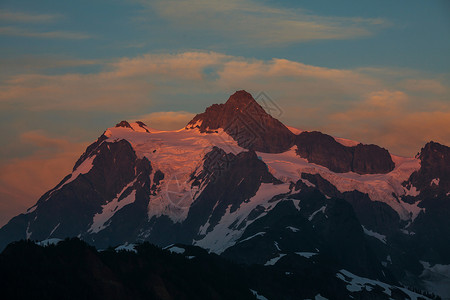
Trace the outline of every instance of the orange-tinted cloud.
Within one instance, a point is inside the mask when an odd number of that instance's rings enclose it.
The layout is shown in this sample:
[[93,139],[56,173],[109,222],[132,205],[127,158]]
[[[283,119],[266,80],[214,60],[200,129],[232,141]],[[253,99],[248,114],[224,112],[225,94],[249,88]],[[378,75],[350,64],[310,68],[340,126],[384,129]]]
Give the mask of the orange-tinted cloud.
[[346,111],[338,112],[330,115],[330,123],[322,127],[325,129],[329,128],[332,131],[345,134],[359,141],[378,144],[388,148],[392,153],[406,156],[410,156],[419,151],[424,144],[432,140],[448,145],[450,145],[450,109],[425,111],[410,111],[409,106],[413,105],[416,100],[404,93],[399,91],[393,91],[384,90],[369,94],[365,100],[354,105],[354,107]]
[[[0,83],[0,107],[6,110],[10,107],[21,107],[25,110],[51,111],[55,110],[86,111],[112,111],[134,116],[145,108],[149,114],[153,105],[171,101],[183,110],[188,111],[191,104],[184,99],[199,99],[205,106],[227,100],[212,98],[205,100],[205,94],[230,93],[240,89],[246,89],[255,95],[262,91],[266,92],[284,112],[279,118],[287,124],[305,129],[321,129],[332,134],[369,143],[379,142],[393,151],[403,155],[412,155],[430,136],[426,134],[435,130],[433,121],[425,118],[421,125],[428,130],[410,138],[409,151],[388,139],[382,140],[383,132],[391,130],[387,125],[395,121],[406,120],[414,113],[450,112],[448,101],[450,97],[448,76],[440,74],[434,76],[416,71],[384,68],[349,69],[345,70],[313,66],[285,59],[261,60],[232,56],[214,52],[197,52],[172,54],[149,54],[131,58],[124,58],[105,64],[101,72],[88,74],[72,73],[60,75],[24,74],[12,76]],[[162,121],[169,128],[179,127],[187,118],[172,126]],[[170,115],[165,113],[164,118],[169,121]],[[152,115],[153,118],[164,116]]]
[[[375,69],[355,69],[345,70],[313,66],[284,59],[259,60],[233,56],[212,52],[187,52],[175,54],[149,54],[132,58],[124,58],[104,64],[100,72],[88,74],[74,73],[51,75],[37,73],[13,75],[0,82],[0,108],[5,111],[12,107],[29,111],[52,112],[63,110],[82,116],[86,112],[113,112],[123,114],[123,119],[140,119],[156,129],[180,129],[196,114],[211,104],[226,101],[226,96],[219,98],[211,95],[230,94],[239,89],[246,89],[255,96],[261,91],[266,92],[283,113],[278,118],[286,124],[306,130],[319,130],[337,136],[380,145],[387,148],[394,154],[413,156],[429,139],[450,145],[450,105],[449,78],[445,75],[431,75],[409,70]],[[20,143],[37,149],[29,156],[1,162],[0,189],[2,204],[12,200],[22,207],[32,205],[40,195],[53,186],[67,174],[78,156],[83,152],[85,144],[50,136],[41,132],[27,130],[21,133]],[[182,110],[174,112],[151,112],[151,106],[158,104],[161,108],[166,101],[172,101],[167,107]],[[204,106],[198,111],[189,111],[191,107],[198,107],[200,102]],[[15,124],[19,124],[20,120],[14,119]],[[100,132],[105,128],[96,128]]]
[[62,180],[66,175],[70,173],[77,159],[83,152],[87,145],[86,143],[79,143],[71,142],[61,138],[50,137],[42,132],[33,131],[22,134],[20,138],[22,144],[26,147],[34,147],[36,151],[31,155],[21,158],[17,158],[0,164],[0,209],[0,226],[8,221],[10,217],[19,213],[35,204],[39,197]]
[[183,111],[179,111],[175,112],[157,112],[148,114],[136,117],[135,119],[144,122],[148,127],[160,130],[177,130],[185,127],[190,120],[192,120],[195,115],[196,114]]

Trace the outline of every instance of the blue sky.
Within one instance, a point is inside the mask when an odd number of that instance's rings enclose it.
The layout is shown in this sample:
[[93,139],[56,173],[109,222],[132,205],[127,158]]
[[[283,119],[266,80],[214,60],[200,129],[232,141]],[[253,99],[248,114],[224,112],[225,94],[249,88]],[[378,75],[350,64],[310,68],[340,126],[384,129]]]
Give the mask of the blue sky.
[[307,130],[320,130],[333,135],[381,145],[400,155],[414,155],[429,139],[450,145],[450,1],[232,1],[198,0],[176,1],[117,0],[101,1],[17,1],[3,0],[0,4],[0,132],[3,140],[0,155],[0,178],[0,211],[10,215],[35,202],[38,196],[53,186],[69,171],[84,148],[106,129],[123,119],[143,119],[150,127],[172,129],[180,127],[208,105],[225,101],[236,89],[245,89],[255,95],[262,91],[268,94],[284,112],[278,118],[288,125]]
[[[350,33],[342,38],[321,38],[309,40],[302,39],[300,34],[288,42],[270,43],[271,38],[269,33],[265,44],[265,34],[271,28],[257,28],[249,31],[262,36],[248,41],[237,32],[228,33],[209,24],[187,19],[196,14],[186,14],[184,19],[171,11],[170,6],[177,11],[177,4],[164,4],[172,1],[56,1],[10,1],[4,0],[0,6],[3,12],[1,20],[2,28],[15,29],[9,34],[2,30],[2,57],[9,59],[22,55],[51,55],[103,60],[152,52],[170,52],[202,49],[223,52],[232,55],[266,59],[277,57],[289,59],[320,66],[344,68],[372,65],[422,69],[431,71],[446,72],[450,65],[450,61],[447,54],[450,50],[450,4],[446,1],[261,1],[241,1],[236,3],[248,2],[248,6],[281,10],[285,13],[292,13],[292,20],[308,19],[320,23],[331,22],[339,29],[351,26],[368,31],[359,35]],[[221,12],[220,2],[210,1],[187,1],[189,5],[206,19],[221,19],[216,23],[225,25],[228,17],[237,11]],[[282,17],[274,13],[256,11],[239,11],[236,16],[244,18],[249,15],[260,20]],[[39,38],[38,34],[53,33],[55,37]],[[215,8],[201,10],[205,3]],[[26,14],[30,18],[17,18],[18,14]],[[378,20],[381,24],[370,24],[369,20]],[[34,34],[36,37],[24,37],[23,34]],[[237,4],[235,10],[241,10],[243,5]],[[344,19],[361,19],[360,23]]]

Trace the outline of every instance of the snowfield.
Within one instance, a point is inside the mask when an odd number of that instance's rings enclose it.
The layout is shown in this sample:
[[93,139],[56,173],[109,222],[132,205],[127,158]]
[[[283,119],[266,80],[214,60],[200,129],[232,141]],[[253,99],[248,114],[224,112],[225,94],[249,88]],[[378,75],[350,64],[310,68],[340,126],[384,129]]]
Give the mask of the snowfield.
[[[222,252],[240,238],[246,227],[254,221],[249,221],[241,230],[229,229],[230,225],[236,221],[238,225],[245,220],[253,209],[259,205],[268,210],[272,207],[268,202],[273,196],[289,192],[289,185],[301,179],[307,186],[315,186],[310,182],[301,178],[301,173],[318,174],[330,182],[341,192],[356,190],[368,194],[371,200],[384,202],[391,206],[403,220],[413,221],[422,210],[417,204],[409,204],[395,198],[407,195],[418,195],[414,186],[407,190],[402,184],[412,173],[420,168],[420,161],[415,158],[407,158],[391,156],[396,166],[392,172],[385,174],[375,174],[361,175],[353,172],[343,173],[336,173],[323,166],[311,163],[295,154],[296,146],[283,153],[267,153],[257,152],[258,157],[267,165],[270,173],[284,183],[279,185],[262,184],[254,197],[247,202],[241,204],[240,208],[232,213],[228,209],[219,223],[208,234],[209,221],[202,226],[199,233],[206,235],[200,240],[194,242],[194,244],[218,253]],[[151,196],[148,207],[148,218],[166,215],[174,222],[182,222],[187,216],[190,206],[202,192],[203,185],[192,187],[190,180],[192,174],[198,174],[203,170],[203,158],[215,146],[235,155],[247,150],[239,146],[235,140],[221,129],[215,130],[211,133],[201,133],[197,128],[172,131],[163,131],[141,126],[137,123],[130,123],[132,128],[116,127],[107,129],[104,134],[108,138],[103,142],[129,141],[139,158],[146,157],[151,163],[154,171],[159,170],[164,173],[164,178],[161,182],[160,190],[156,196]],[[135,183],[131,181],[117,196],[102,207],[102,212],[94,216],[89,232],[96,233],[106,228],[111,217],[118,211],[135,200],[135,190],[119,202],[118,200],[125,191]],[[85,160],[62,186],[71,182],[81,174],[86,174],[91,169],[95,159],[94,155]],[[336,141],[348,146],[354,146],[357,142],[336,137]],[[365,233],[375,237],[385,243],[385,237],[364,229]],[[317,213],[325,213],[326,206],[310,215],[311,221]],[[300,134],[301,130],[289,127],[292,132]],[[439,180],[435,179],[431,184],[439,184]]]

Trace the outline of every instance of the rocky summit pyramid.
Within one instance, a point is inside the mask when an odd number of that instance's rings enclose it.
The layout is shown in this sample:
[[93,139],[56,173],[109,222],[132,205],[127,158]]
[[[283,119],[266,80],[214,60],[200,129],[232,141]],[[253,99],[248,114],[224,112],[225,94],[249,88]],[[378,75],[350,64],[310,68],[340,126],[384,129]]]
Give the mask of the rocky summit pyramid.
[[233,138],[241,147],[252,150],[270,153],[277,153],[286,151],[293,145],[295,136],[285,125],[265,112],[265,110],[253,99],[252,95],[242,90],[236,92],[228,98],[225,104],[213,105],[207,108],[205,112],[197,115],[188,124],[185,128],[197,128],[202,132],[210,132],[214,130],[221,129]]
[[[70,173],[56,186],[43,195],[34,206],[9,221],[0,231],[0,249],[12,241],[27,239],[42,241],[78,237],[100,249],[111,246],[126,245],[147,241],[163,247],[176,243],[199,246],[235,262],[280,268],[283,281],[296,272],[320,272],[327,278],[338,278],[347,288],[348,296],[359,297],[375,290],[388,300],[390,291],[382,285],[408,286],[449,296],[450,244],[450,148],[434,142],[427,143],[417,157],[406,158],[393,155],[383,148],[333,137],[319,132],[308,132],[290,129],[267,113],[249,93],[237,90],[224,104],[215,104],[196,116],[183,129],[175,131],[158,131],[140,122],[123,121],[105,131],[81,156]],[[405,289],[394,297],[408,299]]]

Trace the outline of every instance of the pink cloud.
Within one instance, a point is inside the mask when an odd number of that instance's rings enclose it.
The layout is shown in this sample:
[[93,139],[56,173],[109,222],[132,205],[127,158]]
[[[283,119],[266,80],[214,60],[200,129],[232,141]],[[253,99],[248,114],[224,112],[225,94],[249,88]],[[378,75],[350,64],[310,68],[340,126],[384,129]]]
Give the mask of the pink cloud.
[[144,122],[148,126],[155,129],[162,130],[177,130],[185,127],[190,120],[192,120],[195,115],[196,114],[183,111],[178,111],[174,112],[157,112],[139,116],[134,119]]
[[0,207],[2,207],[0,215],[0,226],[14,215],[35,204],[39,197],[54,186],[68,174],[70,173],[76,160],[83,152],[87,145],[86,143],[79,143],[73,142],[60,138],[51,137],[42,132],[34,131],[23,133],[20,137],[22,144],[37,148],[34,153],[26,157],[13,159],[0,165]]

